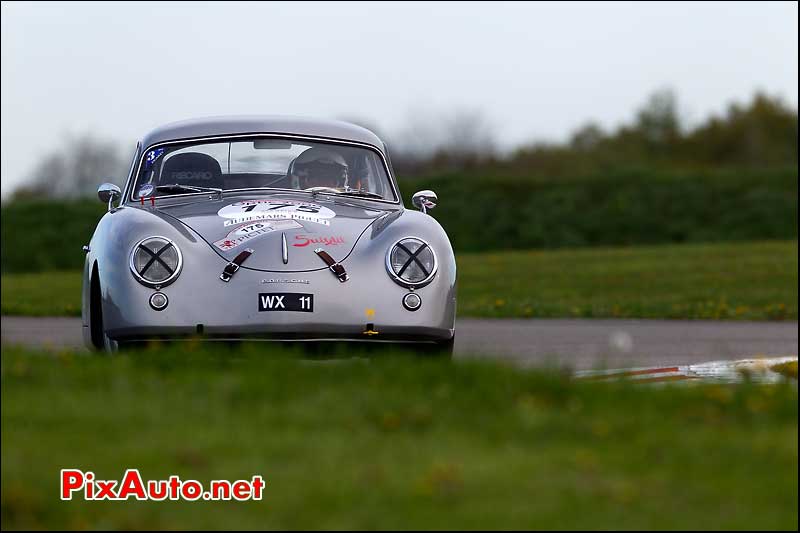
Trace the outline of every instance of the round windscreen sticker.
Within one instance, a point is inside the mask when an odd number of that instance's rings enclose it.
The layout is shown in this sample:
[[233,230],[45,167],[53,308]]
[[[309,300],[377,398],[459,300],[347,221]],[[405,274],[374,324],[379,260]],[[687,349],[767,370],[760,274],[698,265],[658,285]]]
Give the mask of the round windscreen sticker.
[[138,193],[138,197],[146,197],[151,195],[154,191],[155,190],[153,185],[151,184],[144,184],[139,188]]
[[335,212],[329,208],[312,203],[288,200],[248,200],[227,205],[219,210],[217,215],[226,219],[223,226],[229,226],[251,221],[266,220],[288,219],[311,222],[324,225],[330,225],[330,220],[336,216]]

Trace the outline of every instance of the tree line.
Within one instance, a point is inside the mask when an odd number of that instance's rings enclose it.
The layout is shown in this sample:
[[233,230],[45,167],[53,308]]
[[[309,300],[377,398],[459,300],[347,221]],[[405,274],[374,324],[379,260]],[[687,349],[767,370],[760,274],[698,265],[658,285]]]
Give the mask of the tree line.
[[[673,91],[666,89],[653,93],[628,122],[610,130],[592,121],[575,130],[565,142],[555,143],[533,142],[501,155],[489,120],[478,110],[464,110],[437,116],[418,114],[400,131],[381,136],[388,139],[394,169],[402,180],[452,174],[481,176],[485,179],[515,177],[525,179],[563,179],[571,177],[615,173],[628,170],[695,170],[719,168],[738,168],[743,169],[796,167],[798,162],[798,112],[777,97],[757,92],[748,103],[731,103],[722,115],[710,117],[695,126],[688,126],[679,111],[678,98]],[[98,184],[111,177],[121,182],[127,171],[127,157],[115,143],[86,135],[66,138],[62,147],[45,156],[32,170],[24,185],[15,191],[14,198],[69,198],[93,195]],[[369,126],[369,121],[354,119],[358,123]]]
[[[669,171],[684,171],[718,169],[746,169],[796,167],[798,162],[798,113],[780,98],[757,92],[748,103],[731,103],[723,114],[711,116],[694,126],[688,125],[679,111],[678,99],[674,91],[666,89],[653,93],[629,121],[613,129],[606,129],[595,122],[589,122],[575,130],[564,143],[536,142],[519,147],[503,157],[490,150],[465,153],[448,150],[446,141],[425,161],[411,158],[394,162],[399,174],[406,177],[435,176],[454,172],[480,175],[488,179],[500,176],[509,177],[552,179],[605,174],[636,170]],[[475,139],[488,137],[487,131],[474,129],[458,134]]]

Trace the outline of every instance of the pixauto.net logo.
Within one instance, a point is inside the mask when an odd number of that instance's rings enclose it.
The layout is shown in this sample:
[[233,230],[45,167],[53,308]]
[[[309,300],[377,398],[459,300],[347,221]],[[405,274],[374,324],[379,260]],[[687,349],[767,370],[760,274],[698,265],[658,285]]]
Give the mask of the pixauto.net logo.
[[242,501],[262,499],[265,483],[261,475],[255,475],[249,480],[230,481],[226,480],[212,480],[207,489],[198,480],[181,480],[179,476],[173,475],[166,480],[149,480],[145,482],[137,469],[127,469],[121,481],[96,479],[93,472],[83,472],[77,469],[62,469],[60,477],[61,487],[60,494],[61,500],[72,500],[74,493],[86,500],[126,500],[130,499],[160,501],[169,500],[206,501],[233,500]]

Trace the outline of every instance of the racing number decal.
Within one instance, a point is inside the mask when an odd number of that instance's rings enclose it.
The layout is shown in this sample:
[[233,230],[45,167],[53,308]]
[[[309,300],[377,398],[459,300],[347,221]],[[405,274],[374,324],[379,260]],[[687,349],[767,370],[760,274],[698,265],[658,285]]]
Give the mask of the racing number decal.
[[218,211],[219,216],[226,219],[223,225],[228,226],[257,220],[291,219],[311,222],[324,225],[330,225],[330,220],[336,216],[335,212],[326,207],[311,203],[287,200],[249,200],[227,205]]
[[226,237],[214,242],[214,245],[221,250],[226,251],[236,247],[250,240],[277,230],[284,230],[302,228],[302,225],[293,220],[275,220],[271,221],[263,221],[247,222],[240,226],[234,228],[228,233]]

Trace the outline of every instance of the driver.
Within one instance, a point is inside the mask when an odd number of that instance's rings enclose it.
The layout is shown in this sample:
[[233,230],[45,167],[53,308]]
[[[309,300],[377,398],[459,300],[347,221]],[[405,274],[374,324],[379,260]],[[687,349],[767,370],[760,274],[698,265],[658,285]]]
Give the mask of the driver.
[[302,153],[290,163],[288,172],[293,188],[298,189],[308,189],[312,187],[323,187],[339,189],[348,189],[348,164],[342,155],[330,149],[322,147],[312,147]]

